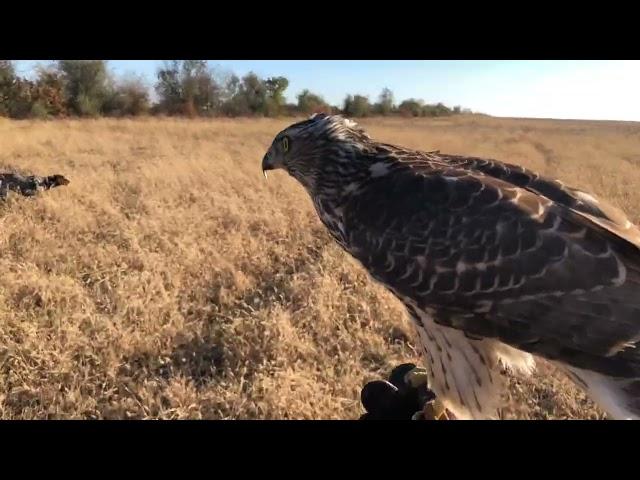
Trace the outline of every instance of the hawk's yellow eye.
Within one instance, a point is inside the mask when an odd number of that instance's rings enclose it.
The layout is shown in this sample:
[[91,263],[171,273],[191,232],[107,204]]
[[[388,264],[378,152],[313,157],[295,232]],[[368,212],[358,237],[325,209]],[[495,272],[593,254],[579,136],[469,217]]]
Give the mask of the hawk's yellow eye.
[[282,143],[283,151],[286,152],[289,150],[289,141],[288,137],[284,137],[286,138],[283,138]]

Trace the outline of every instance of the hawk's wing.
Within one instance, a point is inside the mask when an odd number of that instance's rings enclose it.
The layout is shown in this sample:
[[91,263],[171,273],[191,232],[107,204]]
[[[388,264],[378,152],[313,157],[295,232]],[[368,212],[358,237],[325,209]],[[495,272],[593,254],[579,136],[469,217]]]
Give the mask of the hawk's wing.
[[394,169],[386,175],[370,179],[362,190],[344,208],[344,226],[349,249],[377,279],[388,286],[401,298],[435,310],[436,321],[475,335],[497,338],[516,347],[579,366],[621,375],[632,375],[627,369],[628,359],[640,359],[630,346],[640,341],[640,248],[616,232],[616,224],[605,215],[583,212],[491,175],[455,168],[432,171],[413,165]]
[[471,169],[526,189],[544,196],[553,201],[589,216],[594,221],[635,243],[640,246],[640,230],[628,220],[624,212],[605,201],[585,192],[568,186],[558,180],[542,176],[537,173],[520,166],[504,163],[499,161],[479,158],[449,155],[441,155],[448,163],[464,169]]

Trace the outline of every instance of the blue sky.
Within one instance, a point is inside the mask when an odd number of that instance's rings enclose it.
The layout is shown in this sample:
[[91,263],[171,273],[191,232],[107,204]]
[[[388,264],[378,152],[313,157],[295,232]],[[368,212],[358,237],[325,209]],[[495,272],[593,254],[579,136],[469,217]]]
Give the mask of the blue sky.
[[[640,121],[640,61],[385,61],[325,61],[209,60],[211,66],[236,73],[241,76],[251,70],[263,77],[281,75],[286,76],[291,82],[286,94],[289,101],[295,102],[295,97],[302,89],[307,88],[322,95],[332,104],[340,105],[347,92],[367,95],[374,101],[384,87],[390,87],[398,101],[407,98],[421,98],[430,103],[442,102],[450,106],[461,105],[476,111],[498,116],[625,120]],[[135,73],[144,76],[152,86],[160,60],[110,60],[109,65],[116,74]],[[29,74],[38,61],[18,61],[17,66],[20,73]]]

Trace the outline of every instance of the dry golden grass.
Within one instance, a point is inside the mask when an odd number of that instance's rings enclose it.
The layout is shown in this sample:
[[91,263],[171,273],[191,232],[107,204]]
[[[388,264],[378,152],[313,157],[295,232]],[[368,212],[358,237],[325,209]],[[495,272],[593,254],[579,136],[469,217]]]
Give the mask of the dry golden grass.
[[[71,184],[30,199],[15,196],[0,208],[0,418],[355,418],[360,414],[359,391],[364,382],[385,375],[397,363],[417,360],[410,326],[400,305],[333,244],[317,219],[305,191],[283,172],[273,173],[267,183],[262,176],[259,162],[275,134],[292,120],[77,120],[46,122],[0,120],[0,170],[14,169],[41,174],[61,173],[71,179]],[[376,139],[412,147],[492,157],[525,165],[606,197],[638,219],[634,209],[640,201],[640,124],[457,117],[437,120],[371,120],[362,122]],[[511,379],[512,406],[505,410],[505,418],[596,418],[602,415],[563,378],[544,365],[532,380]]]

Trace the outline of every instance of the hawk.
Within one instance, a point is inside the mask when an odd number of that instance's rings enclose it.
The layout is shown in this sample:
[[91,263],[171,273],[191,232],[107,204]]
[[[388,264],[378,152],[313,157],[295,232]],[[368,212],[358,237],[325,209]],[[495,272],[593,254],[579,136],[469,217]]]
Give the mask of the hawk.
[[488,159],[419,151],[374,141],[359,125],[344,117],[319,114],[290,126],[277,135],[262,161],[262,171],[283,168],[308,191],[319,217],[336,242],[403,303],[415,327],[433,392],[458,419],[495,419],[504,383],[500,367],[530,373],[537,357],[548,360],[560,369],[613,419],[640,419],[640,232],[621,211],[590,194],[519,166]]

